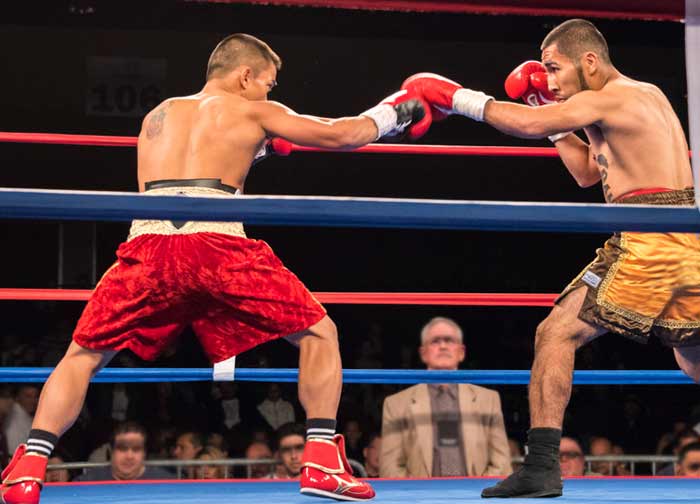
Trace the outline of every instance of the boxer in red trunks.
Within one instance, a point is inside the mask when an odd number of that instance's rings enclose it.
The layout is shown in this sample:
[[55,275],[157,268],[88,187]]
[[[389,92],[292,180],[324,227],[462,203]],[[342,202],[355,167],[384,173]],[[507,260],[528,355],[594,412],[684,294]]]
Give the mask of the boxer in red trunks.
[[[44,386],[27,443],[20,446],[3,474],[2,497],[7,504],[37,504],[48,458],[59,437],[72,425],[81,410],[90,379],[121,349],[128,348],[144,359],[154,359],[186,326],[191,324],[216,370],[230,368],[237,354],[268,341],[285,336],[300,348],[298,394],[308,418],[301,492],[344,500],[367,500],[375,495],[370,485],[354,478],[346,459],[342,435],[335,435],[335,422],[343,378],[336,327],[325,311],[295,275],[285,268],[266,243],[246,238],[241,223],[150,221],[133,221],[129,239],[118,248],[116,263],[102,276],[77,325],[70,347]],[[422,101],[401,90],[360,116],[331,120],[299,115],[279,103],[267,101],[267,95],[275,86],[281,59],[266,43],[250,35],[234,34],[220,42],[210,56],[204,89],[195,95],[165,100],[145,117],[138,141],[138,177],[140,190],[150,194],[174,194],[233,198],[242,190],[252,162],[270,151],[269,138],[277,137],[303,145],[337,149],[353,149],[386,135],[401,133],[409,125],[414,139],[430,125]]]
[[[549,135],[568,170],[582,188],[601,182],[606,201],[615,204],[693,205],[692,174],[684,131],[668,100],[658,87],[623,76],[611,62],[605,38],[589,21],[569,20],[552,29],[541,44],[541,62],[528,62],[516,68],[506,80],[506,90],[511,98],[523,98],[531,107],[497,100],[481,92],[472,90],[434,74],[419,74],[408,79],[402,88],[420,93],[441,116],[457,114],[487,123],[505,133],[524,138],[541,138]],[[548,317],[536,328],[535,355],[529,387],[531,426],[528,436],[528,453],[521,468],[497,485],[484,489],[481,497],[552,497],[562,495],[559,450],[563,417],[571,392],[575,350],[609,331],[643,342],[654,336],[673,349],[678,366],[696,382],[700,382],[700,235],[689,233],[617,233],[597,252],[597,258],[565,289]],[[588,143],[570,132],[583,129]]]

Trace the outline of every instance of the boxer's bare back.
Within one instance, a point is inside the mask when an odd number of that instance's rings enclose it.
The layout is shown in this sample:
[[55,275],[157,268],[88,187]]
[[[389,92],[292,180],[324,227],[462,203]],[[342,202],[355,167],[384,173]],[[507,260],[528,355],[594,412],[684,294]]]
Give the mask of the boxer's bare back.
[[267,95],[276,84],[276,68],[272,64],[250,79],[251,83],[245,91],[247,97],[226,81],[215,79],[208,82],[200,93],[191,96],[167,99],[148,114],[144,119],[138,141],[138,172],[139,190],[143,191],[146,182],[157,180],[207,178],[221,179],[222,183],[242,190],[253,159],[268,137],[278,136],[299,144],[330,148],[353,148],[367,143],[377,138],[377,128],[373,120],[363,116],[334,119],[325,119],[297,114],[282,104],[267,100]]

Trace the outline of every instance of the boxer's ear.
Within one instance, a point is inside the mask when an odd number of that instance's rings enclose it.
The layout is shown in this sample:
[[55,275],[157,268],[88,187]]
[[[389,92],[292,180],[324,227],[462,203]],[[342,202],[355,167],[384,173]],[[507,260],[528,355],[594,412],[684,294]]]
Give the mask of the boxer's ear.
[[252,84],[254,73],[251,67],[247,66],[242,66],[239,75],[239,83],[242,89],[248,89]]

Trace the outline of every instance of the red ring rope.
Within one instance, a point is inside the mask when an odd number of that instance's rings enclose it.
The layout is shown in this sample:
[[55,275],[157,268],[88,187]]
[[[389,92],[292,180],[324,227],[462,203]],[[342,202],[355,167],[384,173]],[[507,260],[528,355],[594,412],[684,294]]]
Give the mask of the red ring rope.
[[[384,304],[407,305],[440,305],[463,306],[552,306],[557,294],[477,293],[392,293],[370,292],[318,292],[313,293],[319,301],[328,304],[360,304],[375,305]],[[87,301],[92,293],[92,290],[72,289],[35,289],[13,288],[0,288],[0,300],[66,301]]]
[[[371,144],[366,146],[358,148],[353,152],[370,153],[448,155],[514,156],[537,157],[558,157],[556,149],[552,147],[519,147],[437,145]],[[9,132],[0,132],[0,142],[76,145],[120,147],[136,147],[137,137],[69,134],[41,133]],[[330,150],[303,146],[293,144],[292,151],[307,152],[327,152]]]
[[[558,157],[557,149],[553,147],[488,146],[440,145],[398,144],[370,144],[351,151],[361,153],[444,155],[491,156],[544,157]],[[9,132],[0,132],[0,142],[13,143],[24,143],[124,147],[136,147],[137,137],[94,135],[46,133]],[[305,152],[333,152],[333,150],[303,146],[292,144],[292,151]]]

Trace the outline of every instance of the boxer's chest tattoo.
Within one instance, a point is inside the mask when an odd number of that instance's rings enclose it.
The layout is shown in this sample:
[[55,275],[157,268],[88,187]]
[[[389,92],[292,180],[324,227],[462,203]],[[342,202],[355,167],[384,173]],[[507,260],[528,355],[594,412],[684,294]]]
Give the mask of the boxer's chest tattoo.
[[609,185],[607,182],[608,174],[608,170],[609,166],[606,158],[603,154],[599,154],[594,158],[599,166],[601,176],[602,186],[604,192],[605,198],[607,202],[611,202],[613,200],[613,196]]
[[163,127],[163,123],[167,113],[170,103],[164,105],[158,110],[153,114],[149,120],[146,130],[146,135],[149,140],[157,136],[161,133]]

